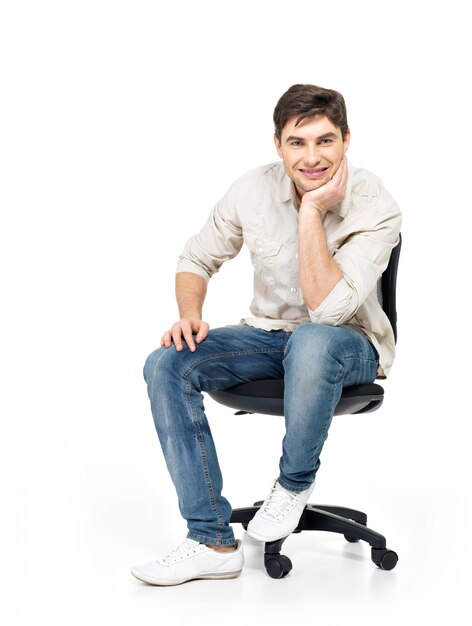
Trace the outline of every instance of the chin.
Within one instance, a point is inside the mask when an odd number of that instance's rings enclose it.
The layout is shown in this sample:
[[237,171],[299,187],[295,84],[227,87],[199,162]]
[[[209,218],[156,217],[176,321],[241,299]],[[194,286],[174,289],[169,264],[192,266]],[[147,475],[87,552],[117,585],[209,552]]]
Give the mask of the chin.
[[315,182],[314,181],[312,185],[310,185],[310,191],[317,189],[326,183],[330,179],[326,178],[322,178],[324,179]]
[[326,177],[321,180],[317,181],[311,181],[307,182],[303,181],[299,181],[298,187],[299,186],[306,193],[313,191],[317,189],[329,181]]

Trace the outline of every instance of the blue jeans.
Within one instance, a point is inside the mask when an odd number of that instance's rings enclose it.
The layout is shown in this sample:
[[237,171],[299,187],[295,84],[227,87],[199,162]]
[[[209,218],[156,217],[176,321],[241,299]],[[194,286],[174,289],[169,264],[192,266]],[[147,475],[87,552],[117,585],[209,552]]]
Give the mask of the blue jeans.
[[285,378],[284,406],[286,433],[283,441],[278,480],[282,486],[293,492],[303,491],[313,483],[320,464],[319,458],[343,386],[374,382],[378,366],[376,350],[362,333],[351,327],[306,323],[291,332],[262,330],[245,325],[227,326],[210,330],[206,339],[192,353],[183,341],[183,350],[179,353],[174,347],[157,349],[147,359],[144,370],[154,421],[169,473],[177,492],[180,512],[187,521],[188,537],[202,543],[216,545],[232,545],[235,541],[233,531],[229,523],[232,510],[229,502],[222,494],[222,476],[213,439],[204,409],[202,391],[222,389],[241,383],[260,379]]

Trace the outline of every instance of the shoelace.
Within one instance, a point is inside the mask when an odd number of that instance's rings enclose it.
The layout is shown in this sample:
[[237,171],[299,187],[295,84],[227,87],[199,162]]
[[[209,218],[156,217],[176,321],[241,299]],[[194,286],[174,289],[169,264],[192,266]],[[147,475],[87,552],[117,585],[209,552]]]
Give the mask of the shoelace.
[[200,544],[194,545],[196,544],[192,540],[186,539],[179,545],[167,555],[159,560],[162,564],[169,565],[176,562],[180,560],[185,556],[190,556],[191,553],[196,551]]
[[275,519],[279,519],[287,514],[293,507],[296,503],[298,496],[274,487],[272,492],[269,496],[266,503],[264,504],[263,513],[266,516],[272,517]]

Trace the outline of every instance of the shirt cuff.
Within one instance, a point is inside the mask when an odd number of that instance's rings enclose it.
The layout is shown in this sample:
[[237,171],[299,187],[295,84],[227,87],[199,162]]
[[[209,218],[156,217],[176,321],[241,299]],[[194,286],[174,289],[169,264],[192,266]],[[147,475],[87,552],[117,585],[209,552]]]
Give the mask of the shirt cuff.
[[346,278],[342,278],[331,291],[318,307],[313,311],[308,308],[309,315],[312,322],[333,325],[339,325],[345,323],[353,315],[353,291],[345,279]]
[[184,272],[188,272],[196,274],[204,278],[207,283],[209,282],[211,276],[199,265],[189,260],[184,258],[180,258],[177,264],[176,273]]

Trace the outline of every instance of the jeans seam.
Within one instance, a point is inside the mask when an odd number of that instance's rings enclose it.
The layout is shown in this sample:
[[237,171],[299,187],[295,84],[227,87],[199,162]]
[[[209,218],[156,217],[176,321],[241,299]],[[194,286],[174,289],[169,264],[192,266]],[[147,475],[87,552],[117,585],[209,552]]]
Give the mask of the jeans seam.
[[[343,367],[341,363],[339,369],[339,373],[337,376],[335,383],[335,385],[333,385],[333,389],[332,393],[330,410],[331,418],[332,420],[336,408],[336,404],[334,402],[334,396],[336,388],[336,385],[340,382],[342,382],[342,377],[344,368]],[[341,392],[342,394],[342,390],[341,388]]]
[[155,362],[152,374],[152,380],[149,391],[149,395],[150,399],[153,395],[154,391],[154,386],[156,378],[156,371],[161,359],[166,353],[167,352],[163,352],[159,358]]
[[[369,364],[373,364],[375,370],[373,374],[374,378],[372,379],[375,380],[375,377],[378,366],[378,362],[377,359],[374,359],[369,357],[349,356],[351,357],[347,357],[343,358],[343,362],[345,363],[348,361],[356,361],[359,363]],[[364,383],[353,383],[356,384],[366,384]]]
[[279,348],[265,348],[263,349],[254,349],[237,351],[227,352],[220,353],[211,355],[207,355],[198,359],[193,360],[184,371],[180,373],[180,376],[185,379],[188,375],[194,368],[202,363],[207,361],[219,359],[223,357],[241,356],[245,356],[249,355],[258,354],[284,352]]
[[218,526],[216,532],[216,539],[221,539],[221,530],[224,526],[224,518],[219,512],[217,507],[214,488],[210,479],[207,458],[207,454],[203,436],[200,425],[200,422],[195,419],[195,408],[191,400],[191,384],[186,380],[186,397],[189,405],[192,418],[192,422],[196,430],[201,456],[205,483],[207,486],[210,502],[211,509],[216,515],[218,519]]

